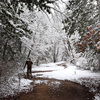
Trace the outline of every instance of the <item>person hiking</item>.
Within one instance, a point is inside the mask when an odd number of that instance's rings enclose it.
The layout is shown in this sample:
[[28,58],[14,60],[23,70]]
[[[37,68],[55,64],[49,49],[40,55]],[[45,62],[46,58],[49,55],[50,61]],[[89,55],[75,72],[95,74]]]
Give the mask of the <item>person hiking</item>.
[[32,65],[33,63],[29,57],[25,64],[24,68],[24,70],[27,64],[27,78],[29,78],[31,76],[32,79]]

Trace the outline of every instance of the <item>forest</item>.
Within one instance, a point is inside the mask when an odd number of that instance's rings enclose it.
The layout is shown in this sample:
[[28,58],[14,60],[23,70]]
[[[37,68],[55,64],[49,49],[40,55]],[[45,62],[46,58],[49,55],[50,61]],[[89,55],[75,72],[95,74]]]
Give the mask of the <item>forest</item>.
[[[0,0],[0,100],[100,100],[100,0]],[[28,78],[28,66],[29,65],[25,62],[29,59],[31,59],[32,63],[31,73],[32,77]],[[63,95],[67,93],[69,95]],[[73,93],[76,91],[76,94]],[[42,87],[44,90],[43,92]],[[73,94],[73,99],[72,97]]]

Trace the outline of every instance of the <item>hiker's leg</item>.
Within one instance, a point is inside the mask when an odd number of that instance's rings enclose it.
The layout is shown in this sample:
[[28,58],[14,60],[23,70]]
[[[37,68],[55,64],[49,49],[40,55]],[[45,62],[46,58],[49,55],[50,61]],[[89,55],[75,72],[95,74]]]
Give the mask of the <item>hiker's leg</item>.
[[32,77],[32,66],[30,70],[31,74],[31,79]]
[[30,69],[31,79],[32,77],[32,66]]
[[27,66],[27,78],[29,78],[29,68]]
[[31,79],[32,77],[32,75],[31,66],[30,69],[29,68]]

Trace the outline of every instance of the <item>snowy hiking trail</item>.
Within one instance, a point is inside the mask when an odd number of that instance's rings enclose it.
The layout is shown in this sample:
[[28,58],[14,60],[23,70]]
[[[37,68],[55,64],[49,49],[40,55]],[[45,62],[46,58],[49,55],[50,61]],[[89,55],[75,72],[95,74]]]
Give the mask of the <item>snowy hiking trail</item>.
[[[18,99],[19,100],[92,100],[93,94],[88,92],[88,89],[83,86],[81,86],[78,84],[73,83],[66,81],[61,81],[61,83],[59,87],[56,87],[56,85],[51,86],[47,84],[41,83],[43,84],[37,84],[34,88],[34,89],[31,93],[25,94],[21,94]],[[52,80],[49,80],[49,83],[52,83]],[[53,81],[54,83],[54,80]]]
[[[34,71],[31,73],[36,73],[33,77],[33,78],[28,79],[33,81],[29,84],[32,86],[33,86],[33,90],[31,91],[26,92],[28,93],[24,92],[21,92],[17,97],[16,95],[15,99],[11,99],[9,98],[4,100],[94,100],[93,99],[94,95],[88,91],[90,90],[84,86],[77,83],[65,80],[61,80],[49,78],[38,77],[43,75],[41,73],[41,72],[45,73],[48,72],[52,72],[53,70],[52,71],[50,70],[46,71]],[[27,77],[25,76],[23,77],[27,79]],[[1,99],[3,100],[5,99]]]
[[[20,89],[21,87],[21,92],[17,95],[15,100],[94,100],[94,98],[96,93],[95,91],[95,93],[91,90],[94,90],[96,85],[98,91],[97,92],[98,94],[100,89],[99,82],[100,84],[100,77],[99,79],[100,74],[91,72],[89,71],[78,69],[73,65],[67,64],[66,68],[62,66],[56,66],[56,65],[52,63],[53,64],[49,63],[51,64],[43,64],[39,66],[34,66],[32,69],[32,74],[33,78],[27,79],[26,75],[24,77],[24,73],[22,76],[21,83]],[[8,100],[14,100],[12,99],[5,99]],[[100,100],[100,99],[95,99],[96,100]],[[91,92],[91,93],[89,92],[90,90]],[[26,73],[26,71],[24,72]],[[98,98],[98,96],[96,97]],[[4,100],[3,98],[2,100]]]
[[90,90],[84,86],[80,85],[80,84],[65,80],[61,80],[49,78],[38,77],[38,76],[42,76],[41,72],[45,73],[47,72],[51,72],[54,70],[49,70],[47,71],[35,71],[31,72],[36,74],[29,80],[31,80],[34,82],[31,82],[31,85],[33,85],[33,91],[32,91],[28,93],[24,93],[20,94],[17,100],[93,100],[94,95],[88,91]]

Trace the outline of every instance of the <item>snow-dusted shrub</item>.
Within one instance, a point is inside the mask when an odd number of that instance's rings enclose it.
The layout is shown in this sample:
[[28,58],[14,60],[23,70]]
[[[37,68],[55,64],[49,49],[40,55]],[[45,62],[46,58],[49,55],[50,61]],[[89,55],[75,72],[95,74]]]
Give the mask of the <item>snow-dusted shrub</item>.
[[89,66],[87,64],[87,59],[83,57],[81,57],[77,59],[76,64],[78,68],[87,69],[89,69]]

